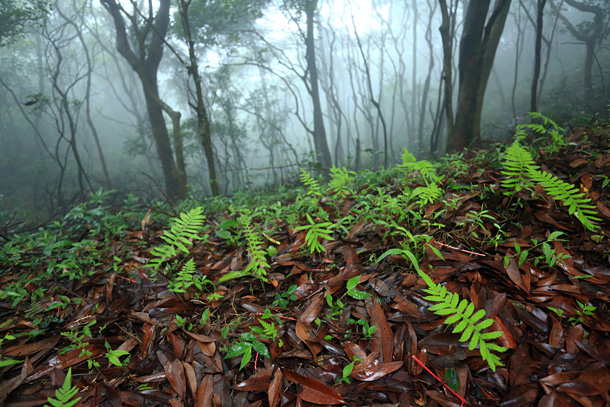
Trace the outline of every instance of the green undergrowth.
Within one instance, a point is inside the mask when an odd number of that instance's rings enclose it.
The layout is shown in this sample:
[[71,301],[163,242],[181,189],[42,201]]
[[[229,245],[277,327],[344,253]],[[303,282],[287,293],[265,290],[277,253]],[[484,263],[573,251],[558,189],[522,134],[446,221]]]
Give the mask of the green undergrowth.
[[[176,324],[191,331],[209,323],[215,304],[231,300],[224,297],[228,286],[244,282],[277,292],[265,309],[259,325],[241,333],[225,350],[228,357],[241,357],[240,369],[249,366],[254,351],[264,356],[270,354],[266,345],[276,340],[284,322],[266,311],[287,310],[298,301],[293,278],[285,275],[285,284],[275,290],[269,279],[282,237],[291,241],[300,236],[303,246],[292,256],[319,267],[331,253],[333,244],[354,240],[360,224],[369,225],[368,233],[377,233],[385,243],[359,259],[366,265],[376,265],[386,272],[415,273],[426,285],[419,295],[452,332],[460,334],[459,341],[472,350],[476,348],[491,370],[503,365],[502,354],[506,349],[496,343],[503,333],[491,329],[493,320],[460,293],[449,292],[442,283],[435,283],[429,275],[435,270],[430,261],[444,261],[436,242],[477,252],[493,251],[516,235],[524,226],[517,214],[542,202],[555,206],[575,221],[569,226],[604,236],[599,224],[601,220],[587,193],[541,168],[541,160],[570,147],[561,128],[548,118],[534,113],[532,123],[518,128],[514,143],[471,152],[449,155],[435,162],[417,159],[405,149],[397,166],[390,169],[354,172],[344,168],[332,168],[326,181],[301,169],[300,185],[290,188],[281,186],[273,193],[258,196],[247,191],[234,196],[198,199],[192,197],[174,206],[162,203],[143,203],[131,195],[118,207],[110,204],[111,191],[98,191],[86,202],[76,206],[64,217],[32,233],[16,233],[0,248],[0,274],[8,283],[0,289],[0,301],[25,313],[34,328],[29,335],[34,336],[59,327],[64,322],[56,311],[82,301],[69,293],[77,282],[90,281],[100,274],[112,272],[134,279],[139,277],[123,266],[135,250],[148,260],[145,269],[152,280],[168,283],[168,290],[186,300],[192,300],[204,307],[199,321],[176,315]],[[567,260],[565,253],[555,253],[550,241],[539,241],[532,238],[527,250],[517,244],[503,253],[505,267],[530,261],[548,268],[557,267]],[[336,323],[348,301],[365,301],[373,292],[372,286],[357,279],[350,279],[340,291],[325,293],[327,312],[321,314],[315,323]],[[218,276],[204,274],[196,264],[202,252],[211,253],[219,246],[237,249],[241,258],[240,268]],[[348,338],[370,338],[377,328],[364,319],[353,319],[346,331]],[[42,309],[39,303],[51,290],[56,300]],[[225,339],[237,327],[226,323],[220,331]],[[465,196],[474,196],[476,204],[464,209],[462,205]],[[0,366],[22,361],[0,357]],[[499,183],[476,182],[486,174]],[[124,240],[137,232],[148,238]]]

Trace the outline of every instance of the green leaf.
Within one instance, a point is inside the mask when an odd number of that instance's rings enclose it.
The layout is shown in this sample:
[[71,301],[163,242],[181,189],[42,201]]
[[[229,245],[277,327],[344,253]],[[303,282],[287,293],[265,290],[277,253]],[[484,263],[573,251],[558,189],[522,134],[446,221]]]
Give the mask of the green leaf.
[[252,356],[251,353],[252,345],[250,345],[247,350],[247,351],[244,352],[241,362],[239,370],[243,369],[250,361]]
[[238,356],[251,349],[252,345],[251,343],[247,342],[240,342],[242,341],[234,343],[227,353],[226,357],[224,358],[229,358]]
[[236,271],[230,272],[221,277],[216,284],[231,280],[251,275],[248,271],[242,270],[240,271]]
[[476,325],[476,329],[479,331],[481,331],[493,325],[493,319],[485,319]]
[[268,357],[270,357],[270,354],[267,348],[262,342],[257,341],[253,343],[253,347],[255,351],[263,356]]
[[345,293],[349,296],[357,300],[363,300],[371,296],[371,294],[367,292],[363,291],[356,290],[352,290]]
[[348,281],[346,285],[347,290],[350,291],[358,285],[360,277],[358,276],[354,276],[356,277],[353,277],[349,280]]

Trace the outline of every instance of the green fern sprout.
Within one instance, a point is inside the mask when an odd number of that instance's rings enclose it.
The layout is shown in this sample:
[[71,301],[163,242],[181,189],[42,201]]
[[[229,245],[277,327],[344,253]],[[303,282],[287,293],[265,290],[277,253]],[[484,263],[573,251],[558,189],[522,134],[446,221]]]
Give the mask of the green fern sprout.
[[270,267],[266,259],[266,251],[262,249],[263,243],[259,235],[252,224],[250,214],[244,213],[237,219],[243,228],[247,243],[248,252],[251,259],[244,272],[254,273],[263,281],[267,281],[266,276],[267,272],[266,270]]
[[309,214],[307,214],[309,225],[300,226],[295,229],[298,231],[303,230],[307,230],[305,241],[306,245],[309,247],[311,255],[315,252],[319,253],[326,250],[319,240],[321,239],[334,240],[329,234],[332,234],[332,230],[336,225],[330,222],[325,222],[317,224],[315,223]]
[[532,182],[542,186],[548,194],[556,200],[563,202],[563,205],[569,207],[568,211],[570,215],[575,214],[584,227],[592,231],[596,230],[599,227],[591,222],[602,220],[596,216],[596,207],[590,204],[591,199],[583,197],[586,195],[580,191],[575,186],[561,180],[549,173],[540,170],[540,167],[535,164],[530,153],[520,146],[518,140],[514,140],[516,141],[507,149],[504,164],[506,170],[501,173],[511,178],[503,181],[503,185],[508,188],[518,191],[525,185],[531,188]]
[[[528,169],[536,167],[536,165],[530,153],[519,145],[518,139],[505,151],[505,159],[503,163],[504,171],[501,171],[502,174],[510,177],[502,182],[503,186],[517,192],[521,191],[525,185],[525,187],[531,187],[532,185],[528,176]],[[512,193],[507,193],[505,194],[509,195]]]
[[[431,295],[424,297],[425,300],[437,302],[428,309],[440,316],[448,316],[444,323],[448,325],[457,323],[452,332],[461,333],[460,342],[469,342],[469,349],[473,351],[478,345],[481,356],[488,364],[493,371],[499,366],[504,366],[496,354],[490,351],[503,352],[508,349],[487,341],[499,338],[504,333],[500,331],[482,332],[493,324],[493,319],[482,319],[485,314],[485,310],[480,310],[474,313],[475,308],[473,303],[465,299],[460,300],[459,294],[448,292],[443,285],[434,283],[430,276],[421,270],[415,254],[406,248],[400,249],[395,248],[387,251],[378,259],[377,263],[389,256],[399,254],[409,261],[429,288],[422,290]],[[430,248],[439,258],[443,259],[442,254],[433,245],[425,244],[424,248]]]
[[161,237],[167,244],[161,245],[151,250],[151,254],[157,257],[149,261],[149,265],[154,268],[156,273],[162,263],[168,259],[177,255],[179,250],[184,253],[189,254],[187,247],[192,245],[192,241],[188,239],[199,240],[203,238],[197,234],[202,228],[206,218],[203,214],[203,207],[197,207],[186,213],[181,213],[179,217],[172,219],[170,230],[166,230]]
[[530,112],[529,114],[533,120],[536,119],[542,119],[543,124],[532,123],[519,125],[516,130],[516,138],[521,139],[527,137],[527,130],[530,130],[543,136],[547,135],[551,135],[551,144],[543,147],[543,151],[550,153],[555,153],[568,144],[563,135],[564,129],[558,126],[554,121],[538,112]]
[[349,195],[351,191],[350,185],[353,181],[356,173],[352,171],[348,171],[345,167],[341,168],[342,169],[337,168],[333,165],[330,171],[331,179],[328,186],[330,190],[334,191],[334,195]]
[[435,183],[432,183],[426,186],[421,186],[416,188],[411,192],[410,197],[417,197],[417,202],[420,207],[423,207],[438,200],[442,195],[443,190]]
[[300,176],[299,176],[302,183],[307,186],[308,189],[307,194],[316,197],[322,196],[322,190],[319,181],[311,176],[308,172],[301,168],[300,170],[301,172]]
[[[75,405],[82,397],[73,398],[78,392],[78,388],[71,385],[71,369],[70,367],[67,373],[63,384],[61,388],[57,389],[55,393],[55,399],[48,397],[47,400],[50,403],[51,407],[71,407]],[[44,407],[50,407],[46,403]]]
[[175,277],[170,283],[169,291],[177,293],[185,293],[189,287],[194,285],[198,290],[203,291],[205,283],[214,286],[214,284],[208,280],[206,276],[201,277],[201,276],[195,274],[196,266],[193,259],[189,259],[182,267]]
[[406,176],[418,172],[423,180],[428,185],[436,183],[441,179],[436,173],[436,169],[431,162],[424,160],[417,161],[415,157],[405,148],[401,156],[402,160],[402,163],[398,165],[399,170]]
[[503,333],[500,331],[482,332],[493,324],[493,319],[482,319],[485,315],[485,310],[481,309],[474,313],[475,308],[473,303],[465,299],[461,299],[457,293],[448,292],[446,288],[440,284],[435,284],[429,276],[418,268],[418,273],[424,280],[429,288],[422,290],[430,295],[423,298],[429,301],[437,302],[437,304],[430,306],[429,310],[440,316],[449,316],[445,321],[446,325],[457,324],[452,331],[454,333],[463,333],[459,339],[460,343],[469,341],[469,350],[475,349],[478,345],[481,356],[488,364],[494,372],[497,366],[504,366],[501,362],[499,356],[490,351],[503,352],[508,349],[487,341],[499,338]]

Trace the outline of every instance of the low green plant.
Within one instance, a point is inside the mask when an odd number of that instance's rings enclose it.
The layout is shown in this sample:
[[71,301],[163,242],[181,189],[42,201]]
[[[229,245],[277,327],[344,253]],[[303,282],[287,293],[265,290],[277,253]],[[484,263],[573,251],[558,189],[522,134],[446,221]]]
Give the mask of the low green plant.
[[255,274],[262,281],[267,281],[266,277],[267,271],[270,267],[266,258],[266,252],[263,248],[263,241],[253,225],[251,217],[248,213],[243,213],[238,220],[242,226],[246,239],[248,253],[251,259],[244,272]]
[[206,285],[210,285],[215,292],[215,286],[206,276],[202,276],[195,274],[196,270],[195,260],[191,258],[185,263],[176,275],[169,283],[169,291],[177,293],[185,293],[189,287],[194,286],[200,291],[204,291]]
[[536,143],[543,142],[542,152],[551,153],[556,153],[569,144],[563,135],[564,129],[558,126],[554,121],[538,112],[531,112],[528,113],[533,120],[538,119],[542,120],[542,124],[538,123],[522,124],[517,127],[516,132],[516,137],[522,139],[526,137],[529,130],[542,136],[532,142]]
[[[62,387],[55,391],[55,398],[48,397],[47,402],[53,407],[72,407],[81,400],[81,397],[74,398],[78,392],[78,388],[71,385],[71,378],[72,376],[71,369],[70,367],[67,373]],[[45,407],[49,407],[50,406],[45,404]]]
[[559,179],[555,176],[551,174],[540,170],[540,167],[536,165],[530,153],[519,145],[519,141],[517,140],[506,150],[505,159],[503,165],[505,169],[502,173],[510,178],[502,181],[502,184],[513,191],[506,194],[518,192],[524,187],[531,188],[535,185],[541,185],[549,195],[558,201],[562,201],[564,206],[568,206],[568,211],[570,215],[575,214],[585,228],[592,231],[596,230],[599,227],[591,222],[600,221],[596,214],[596,206],[589,204],[590,199],[585,197],[585,193],[581,192],[574,186]]
[[193,244],[191,240],[201,240],[208,237],[202,237],[198,234],[201,230],[204,224],[206,218],[203,214],[203,207],[197,207],[186,213],[181,213],[180,216],[171,220],[170,229],[165,231],[161,238],[167,243],[156,247],[151,250],[151,254],[157,257],[150,260],[149,265],[156,273],[163,262],[175,256],[180,252],[190,254],[187,248]]
[[290,301],[295,301],[299,298],[293,293],[297,290],[297,285],[291,285],[286,291],[279,293],[275,293],[275,298],[272,304],[273,306],[277,306],[281,308],[286,308]]
[[[111,364],[120,367],[124,366],[128,364],[130,359],[130,354],[128,351],[121,349],[117,349],[113,350],[108,342],[106,340],[105,344],[107,351],[105,354],[105,356]],[[125,361],[121,361],[119,357],[128,356]]]
[[[1,368],[12,365],[22,363],[23,361],[13,359],[9,358],[4,358],[0,353],[0,368]],[[0,338],[0,350],[2,344],[5,340],[10,341],[16,339],[16,336],[8,334],[4,334],[6,335],[2,338]]]
[[[537,256],[532,260],[535,267],[542,261],[550,270],[560,263],[564,263],[570,258],[569,254],[558,253],[550,247],[553,241],[562,240],[558,238],[565,232],[553,231],[544,242],[540,242],[536,239],[532,239],[533,246],[529,249],[522,249],[516,241],[514,242],[514,246],[516,253],[518,266],[521,267],[528,258],[531,252],[536,248],[541,247],[542,255]],[[505,256],[504,261],[504,266],[508,268],[509,260],[509,256]]]
[[578,304],[577,315],[576,317],[571,317],[567,320],[573,324],[571,325],[576,325],[584,322],[584,316],[593,316],[594,312],[597,308],[595,306],[589,305],[584,304],[578,300],[576,300],[577,304]]
[[350,381],[349,377],[351,374],[355,366],[356,361],[357,362],[362,361],[362,359],[361,359],[355,355],[354,354],[353,358],[352,362],[351,362],[344,367],[342,371],[342,376],[339,381],[339,383],[344,382],[350,385]]
[[348,195],[352,193],[352,186],[356,173],[352,171],[348,171],[345,167],[341,168],[342,169],[337,168],[333,165],[330,171],[330,176],[331,178],[327,188],[332,191],[333,191],[333,195]]
[[[251,326],[249,332],[242,332],[239,340],[235,342],[227,352],[225,358],[237,357],[241,355],[242,357],[239,370],[243,369],[250,361],[252,357],[252,350],[263,356],[270,357],[269,351],[266,345],[260,340],[277,340],[279,331],[275,324],[279,324],[279,320],[274,322],[269,309],[266,309],[264,313],[259,320],[262,326]],[[279,346],[283,345],[280,340]],[[269,321],[264,320],[269,319]]]
[[87,358],[88,369],[99,368],[100,364],[96,361],[89,358],[94,354],[86,347],[90,344],[86,340],[86,338],[92,338],[93,336],[91,331],[91,327],[96,324],[96,320],[90,322],[82,327],[75,327],[68,331],[62,332],[59,334],[66,338],[71,344],[59,350],[59,354],[64,354],[72,350],[77,349],[81,350],[79,357],[86,356]]
[[329,235],[333,233],[332,230],[337,226],[330,222],[324,222],[316,224],[308,213],[306,215],[310,225],[303,225],[295,228],[297,231],[308,230],[305,238],[305,242],[310,251],[311,254],[315,253],[326,252],[325,247],[321,244],[320,240],[325,239],[330,241],[335,239]]
[[[391,249],[384,253],[377,261],[379,262],[389,255],[399,254],[412,264],[419,276],[423,279],[427,286],[424,290],[428,295],[423,299],[438,303],[429,307],[429,310],[440,316],[446,316],[445,325],[457,324],[453,329],[452,333],[462,333],[459,342],[469,342],[469,349],[473,350],[478,346],[483,360],[487,362],[490,368],[495,372],[496,366],[503,366],[498,356],[490,351],[503,352],[508,349],[487,341],[498,338],[504,333],[500,331],[482,332],[493,324],[493,319],[482,319],[485,315],[485,310],[480,310],[475,313],[475,308],[473,303],[465,299],[460,299],[459,294],[450,292],[441,284],[436,284],[420,267],[415,253],[408,249]],[[423,246],[432,250],[439,258],[444,259],[440,251],[427,243]]]
[[334,319],[338,315],[342,314],[345,306],[343,299],[346,295],[353,298],[357,300],[364,300],[372,295],[366,291],[356,290],[357,285],[359,284],[360,276],[354,276],[347,281],[346,286],[346,292],[338,298],[333,303],[333,299],[331,294],[327,292],[325,297],[327,304],[331,309],[328,315],[329,318]]

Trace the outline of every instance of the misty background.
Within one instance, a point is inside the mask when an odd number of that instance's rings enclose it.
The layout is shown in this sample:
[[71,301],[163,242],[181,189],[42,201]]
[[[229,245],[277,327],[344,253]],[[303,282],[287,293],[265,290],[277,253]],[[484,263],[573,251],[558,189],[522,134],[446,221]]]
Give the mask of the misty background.
[[[0,224],[25,216],[53,217],[100,188],[117,190],[122,198],[131,193],[146,197],[184,198],[188,193],[214,195],[295,182],[300,168],[324,175],[332,165],[353,170],[386,168],[399,162],[404,147],[421,159],[509,138],[515,126],[528,120],[527,112],[535,110],[560,122],[587,123],[608,112],[610,2],[602,0],[407,0],[395,1],[373,0],[165,0],[153,1],[103,0],[33,1],[0,0]],[[487,69],[483,55],[493,49],[487,80],[473,91],[467,90],[467,73]],[[482,21],[480,59],[468,59],[468,42],[477,19]],[[463,106],[481,104],[481,116]],[[464,142],[456,135],[465,120]]]

